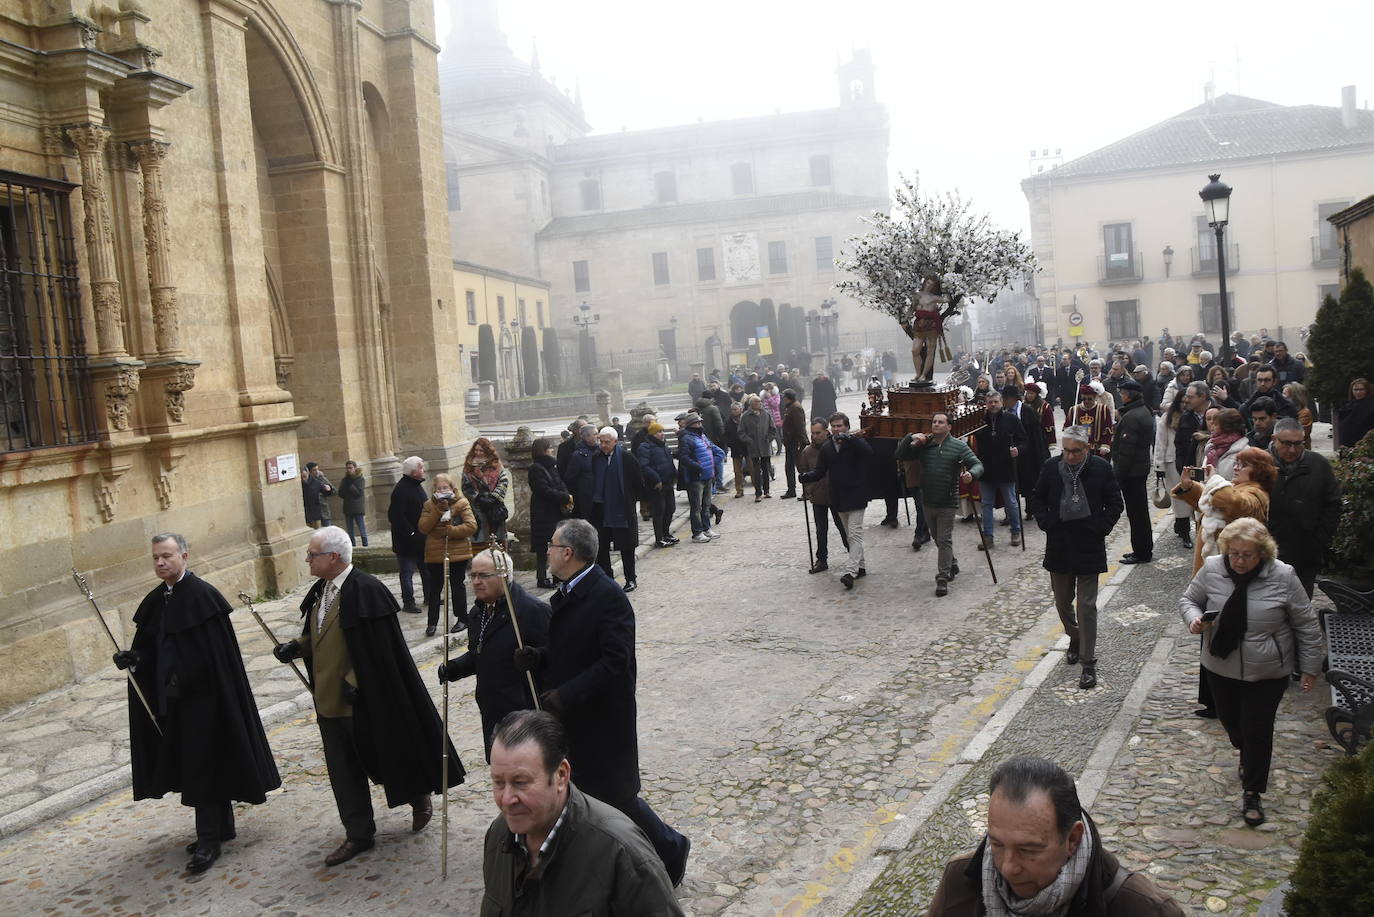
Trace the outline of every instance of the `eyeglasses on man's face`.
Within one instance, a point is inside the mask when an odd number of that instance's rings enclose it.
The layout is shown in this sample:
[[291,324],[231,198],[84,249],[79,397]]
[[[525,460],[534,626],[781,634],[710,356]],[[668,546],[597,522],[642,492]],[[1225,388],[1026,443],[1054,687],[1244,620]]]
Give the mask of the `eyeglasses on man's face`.
[[564,544],[560,544],[554,541],[550,541],[547,546],[548,549],[557,548],[571,549],[571,546]]
[[307,551],[305,555],[307,562],[313,561],[316,558],[330,555],[338,552],[313,552]]
[[473,583],[482,582],[491,578],[497,577],[499,574],[492,572],[478,572],[474,573],[469,573],[468,580]]
[[1293,440],[1275,439],[1276,446],[1279,448],[1294,449],[1302,447],[1304,440],[1300,438]]

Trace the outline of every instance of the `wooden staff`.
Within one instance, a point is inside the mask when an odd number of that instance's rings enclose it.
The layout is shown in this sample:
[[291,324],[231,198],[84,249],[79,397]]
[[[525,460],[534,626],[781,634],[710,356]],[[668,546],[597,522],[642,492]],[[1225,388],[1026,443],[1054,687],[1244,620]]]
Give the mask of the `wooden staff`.
[[810,565],[809,569],[814,569],[816,562],[813,547],[811,531],[811,505],[803,489],[803,495],[802,499],[804,506],[805,518],[808,546],[808,556]]
[[997,579],[991,556],[991,547],[983,530],[982,500],[978,497],[971,488],[970,495],[975,506],[975,521],[983,548],[983,552],[988,564],[993,583],[997,584]]
[[441,734],[441,880],[447,880],[448,843],[448,807],[449,741],[448,737],[449,721],[449,681],[447,674],[450,657],[449,653],[450,579],[450,563],[448,546],[450,526],[445,526],[443,573],[443,616],[441,620],[441,629],[443,633],[444,669],[446,676],[443,681],[443,718]]
[[[244,602],[250,613],[273,644],[274,648],[280,643],[270,628],[256,611],[251,598],[247,593],[242,591],[238,593],[239,599]],[[289,663],[292,670],[307,690],[312,690],[309,682],[292,659]]]
[[[524,649],[523,638],[507,580],[507,573],[513,569],[504,543],[499,543],[494,540],[489,543],[494,563],[494,567],[500,581],[516,639],[518,648]],[[542,709],[532,673],[527,669],[525,673],[529,691],[536,711]]]
[[1020,503],[1019,478],[1019,455],[1013,456],[1014,490],[1017,500],[1017,505],[1018,513],[1021,517],[1022,526],[1021,535],[1021,545],[1023,554],[1026,550],[1027,531],[1025,515],[1022,513]]
[[[91,604],[95,616],[101,624],[117,653],[123,651],[102,615],[92,591],[89,586],[85,577],[73,567],[71,572],[75,582]],[[159,734],[163,736],[163,731],[158,723],[156,718],[147,699],[134,676],[133,672],[126,668],[125,673],[132,688]]]

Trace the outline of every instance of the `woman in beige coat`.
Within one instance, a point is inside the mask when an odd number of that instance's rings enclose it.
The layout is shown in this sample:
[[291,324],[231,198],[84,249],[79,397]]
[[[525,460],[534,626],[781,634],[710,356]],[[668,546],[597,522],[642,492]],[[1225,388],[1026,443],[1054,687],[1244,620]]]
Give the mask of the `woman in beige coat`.
[[468,500],[454,488],[450,475],[439,473],[433,479],[433,493],[423,507],[418,527],[426,535],[425,562],[432,588],[428,590],[428,616],[426,636],[433,636],[437,629],[443,592],[443,567],[446,550],[450,568],[450,606],[456,618],[451,631],[456,632],[466,627],[467,602],[464,576],[467,565],[473,554],[471,538],[477,530],[477,522]]

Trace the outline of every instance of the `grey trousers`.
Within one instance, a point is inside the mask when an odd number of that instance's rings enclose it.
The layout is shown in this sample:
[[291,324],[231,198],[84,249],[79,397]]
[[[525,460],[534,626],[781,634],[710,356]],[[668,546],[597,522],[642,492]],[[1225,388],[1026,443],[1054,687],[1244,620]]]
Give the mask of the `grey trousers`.
[[848,557],[843,571],[854,576],[865,566],[864,556],[863,525],[865,509],[861,508],[850,511],[839,511],[838,516],[843,525],[843,530],[848,542]]
[[925,504],[924,511],[932,537],[938,548],[937,578],[949,581],[951,568],[955,560],[952,541],[956,511],[955,505],[935,507]]
[[[1050,577],[1057,612],[1065,631],[1078,649],[1081,663],[1089,665],[1096,664],[1097,604],[1099,577],[1097,573],[1077,575],[1070,573],[1060,573],[1050,572]],[[1077,601],[1077,615],[1075,616],[1075,597]]]

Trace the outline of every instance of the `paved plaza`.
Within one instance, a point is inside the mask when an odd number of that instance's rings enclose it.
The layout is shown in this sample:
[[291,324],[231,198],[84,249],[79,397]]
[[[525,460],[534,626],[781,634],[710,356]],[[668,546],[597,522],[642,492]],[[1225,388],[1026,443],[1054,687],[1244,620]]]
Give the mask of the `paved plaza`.
[[[1176,617],[1175,600],[1189,577],[1189,556],[1170,533],[1160,534],[1155,564],[1111,569],[1104,579],[1098,689],[1079,691],[1039,561],[1044,537],[1032,530],[1027,550],[1011,549],[1000,527],[994,587],[971,524],[955,525],[961,572],[946,599],[933,597],[934,546],[912,552],[910,527],[879,528],[880,502],[867,516],[868,574],[851,593],[841,589],[834,551],[830,574],[808,575],[802,503],[775,497],[759,504],[726,496],[720,541],[645,552],[636,593],[640,746],[645,796],[666,821],[692,837],[695,848],[679,895],[686,912],[701,915],[922,915],[946,857],[975,843],[985,817],[987,777],[996,763],[1019,751],[1050,755],[1074,772],[1107,844],[1197,913],[1248,914],[1291,867],[1320,771],[1340,754],[1324,729],[1325,684],[1306,697],[1292,690],[1281,708],[1266,826],[1247,830],[1240,821],[1233,757],[1218,723],[1193,717],[1197,648]],[[441,882],[439,818],[419,835],[409,834],[409,809],[386,812],[378,792],[378,847],[335,870],[321,861],[342,838],[311,713],[298,681],[270,657],[270,644],[245,612],[235,624],[284,783],[261,807],[238,806],[238,837],[205,875],[187,878],[183,847],[193,836],[192,814],[173,798],[134,803],[128,789],[125,682],[115,670],[0,717],[0,912],[8,914],[477,914],[481,896],[481,839],[493,813],[471,680],[452,691],[452,736],[470,775],[450,796],[449,876]],[[423,615],[400,615],[423,675],[437,701],[441,641],[422,637]],[[279,635],[295,631],[297,594],[259,606]],[[1109,545],[1113,559],[1127,549],[1124,518]]]

